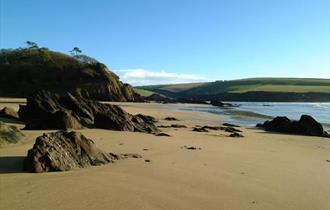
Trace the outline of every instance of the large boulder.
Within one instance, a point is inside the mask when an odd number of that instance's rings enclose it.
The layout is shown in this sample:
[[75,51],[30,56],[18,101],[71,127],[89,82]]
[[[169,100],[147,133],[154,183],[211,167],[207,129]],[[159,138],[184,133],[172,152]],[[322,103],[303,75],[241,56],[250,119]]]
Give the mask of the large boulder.
[[0,96],[5,97],[27,97],[41,88],[50,90],[57,93],[61,93],[69,92],[74,95],[79,95],[96,100],[113,101],[134,101],[141,96],[134,92],[131,86],[120,81],[118,76],[108,69],[107,66],[94,59],[84,55],[74,56],[67,55],[63,53],[52,51],[45,48],[20,48],[18,49],[2,49],[0,53],[0,75],[4,75],[0,77]]
[[1,144],[12,143],[16,143],[20,140],[21,140],[24,135],[23,135],[17,127],[13,126],[6,125],[4,122],[0,121],[0,146]]
[[9,107],[5,107],[1,110],[0,111],[0,117],[4,118],[8,118],[12,119],[19,120],[19,116],[16,110],[13,109]]
[[52,93],[48,91],[39,91],[27,98],[27,105],[20,105],[19,114],[20,118],[24,121],[26,125],[25,129],[78,129],[82,127],[93,128],[99,128],[126,131],[134,131],[152,133],[157,133],[158,130],[153,121],[150,120],[150,116],[138,115],[132,115],[126,112],[118,106],[116,105],[100,103],[95,101],[88,100],[81,97],[76,97],[68,93],[61,95]]
[[316,136],[328,136],[328,134],[324,131],[323,126],[312,117],[308,115],[302,115],[299,121],[293,121],[292,124],[292,129],[294,132],[295,133],[307,135]]
[[37,137],[36,141],[32,148],[28,152],[27,156],[24,162],[24,171],[39,173],[43,172],[62,171],[67,171],[76,168],[80,168],[111,163],[117,159],[116,155],[104,152],[97,148],[94,142],[78,132],[57,131],[57,132],[50,133]]
[[271,131],[284,133],[295,134],[314,136],[329,137],[329,135],[325,130],[324,132],[323,126],[312,117],[308,115],[302,115],[300,119],[298,121],[290,120],[289,118],[285,117],[276,117],[272,120],[270,121],[266,121],[262,124],[258,124],[257,127],[259,127],[263,128],[267,131]]

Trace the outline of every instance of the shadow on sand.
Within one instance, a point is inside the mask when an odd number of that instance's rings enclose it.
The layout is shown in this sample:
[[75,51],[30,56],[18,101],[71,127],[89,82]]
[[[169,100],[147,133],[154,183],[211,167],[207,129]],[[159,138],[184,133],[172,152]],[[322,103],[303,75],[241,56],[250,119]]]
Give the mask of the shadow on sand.
[[1,157],[0,158],[0,174],[15,173],[24,173],[23,167],[24,159],[26,157],[22,156],[3,156]]

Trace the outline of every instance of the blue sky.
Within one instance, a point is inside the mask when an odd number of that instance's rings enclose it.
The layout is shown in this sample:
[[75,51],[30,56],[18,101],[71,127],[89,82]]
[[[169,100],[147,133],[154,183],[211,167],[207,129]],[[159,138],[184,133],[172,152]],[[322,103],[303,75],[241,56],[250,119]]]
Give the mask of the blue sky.
[[17,0],[0,0],[0,48],[15,48],[23,45],[26,40],[36,41],[39,45],[58,51],[67,52],[75,46],[80,47],[84,53],[101,61],[120,76],[122,80],[138,85],[145,84],[170,83],[236,79],[250,77],[301,77],[330,78],[329,61],[329,0],[96,0],[92,1],[82,0],[31,0],[27,1]]

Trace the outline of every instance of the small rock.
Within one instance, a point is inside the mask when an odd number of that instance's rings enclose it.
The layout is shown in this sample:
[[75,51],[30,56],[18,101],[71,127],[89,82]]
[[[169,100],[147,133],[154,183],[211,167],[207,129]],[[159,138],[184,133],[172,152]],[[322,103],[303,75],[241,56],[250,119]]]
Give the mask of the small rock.
[[223,130],[223,127],[219,126],[203,126],[202,128],[208,129],[211,130]]
[[123,158],[142,158],[142,155],[135,153],[126,153],[125,154],[121,154],[119,155]]
[[184,146],[180,148],[184,148],[188,150],[201,150],[201,148],[200,147],[190,146],[189,147],[185,145],[186,146]]
[[243,135],[235,132],[233,133],[232,133],[228,136],[231,137],[245,137]]
[[167,125],[160,125],[156,127],[163,128],[169,128],[171,126]]
[[178,124],[173,124],[169,127],[176,128],[187,128],[187,126]]
[[151,162],[151,160],[147,159],[145,159],[145,162]]
[[165,118],[164,119],[164,120],[169,121],[178,121],[178,119],[174,117],[167,117]]
[[202,127],[196,127],[192,129],[194,130],[192,131],[199,132],[209,132],[206,128]]
[[233,124],[227,123],[223,123],[222,125],[230,127],[239,127],[241,126]]
[[158,133],[154,135],[159,136],[163,136],[170,137],[170,135],[165,133]]

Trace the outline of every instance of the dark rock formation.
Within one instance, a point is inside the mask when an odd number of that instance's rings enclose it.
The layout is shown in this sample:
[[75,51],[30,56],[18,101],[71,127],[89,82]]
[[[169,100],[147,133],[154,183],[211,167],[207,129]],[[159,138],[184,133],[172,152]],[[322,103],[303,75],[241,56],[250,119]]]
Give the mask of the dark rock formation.
[[203,128],[211,130],[223,130],[224,128],[225,127],[217,126],[203,126]]
[[152,133],[156,133],[159,131],[153,122],[152,117],[139,114],[140,115],[132,115],[126,112],[118,106],[114,105],[101,103],[85,99],[81,97],[75,97],[69,93],[61,95],[56,94],[46,91],[40,91],[27,98],[27,105],[20,105],[19,113],[20,119],[24,121],[26,125],[26,129],[78,129],[82,127],[93,128],[99,128],[126,131],[132,131]]
[[186,146],[186,145],[180,148],[184,149],[182,148],[189,150],[200,150],[203,148],[192,146]]
[[237,132],[242,132],[242,131],[237,129],[233,127],[226,127],[225,126],[224,131],[232,133]]
[[38,137],[32,149],[29,150],[24,163],[24,169],[25,171],[38,173],[56,171],[67,171],[76,168],[84,168],[86,167],[111,163],[117,158],[109,154],[104,152],[97,148],[92,140],[77,132],[72,132],[59,131],[52,133],[44,134]]
[[165,118],[164,119],[164,120],[169,121],[177,121],[179,120],[174,117],[167,117]]
[[185,125],[175,124],[171,124],[173,125],[163,125],[157,126],[160,128],[187,128],[187,126]]
[[17,112],[13,109],[8,107],[3,108],[0,112],[0,117],[4,118],[8,118],[12,119],[19,120],[19,116]]
[[23,48],[12,50],[7,49],[0,52],[0,75],[6,75],[0,77],[0,96],[5,97],[26,97],[30,95],[41,88],[43,89],[62,94],[62,93],[69,92],[74,95],[78,95],[97,100],[110,101],[134,101],[140,97],[133,89],[130,85],[122,83],[117,75],[112,72],[103,64],[86,56],[82,59],[82,55],[73,57],[62,53],[51,51],[45,48],[31,49]]
[[151,123],[155,123],[159,121],[155,118],[151,116],[141,114],[137,114],[136,116],[143,119],[145,121]]
[[229,137],[245,137],[241,134],[236,132],[234,132],[230,134]]
[[171,127],[174,128],[187,128],[187,126],[185,125],[176,124],[172,124]]
[[134,158],[142,158],[142,155],[135,153],[129,153],[125,154],[121,154],[119,155],[119,159]]
[[16,143],[20,140],[21,140],[24,135],[23,135],[17,127],[13,126],[6,125],[6,124],[1,121],[0,122],[0,145],[6,143]]
[[298,122],[297,121],[291,120],[286,117],[277,117],[270,121],[266,121],[262,124],[258,124],[257,127],[259,127],[263,128],[267,131],[271,131],[283,133],[294,134],[306,135],[313,136],[330,137],[328,133],[327,132],[323,130],[323,126],[319,123],[312,117],[308,115],[302,115]]
[[241,127],[238,125],[228,123],[224,123],[221,125],[231,127]]
[[210,132],[204,127],[195,127],[194,126],[193,131],[198,132]]

